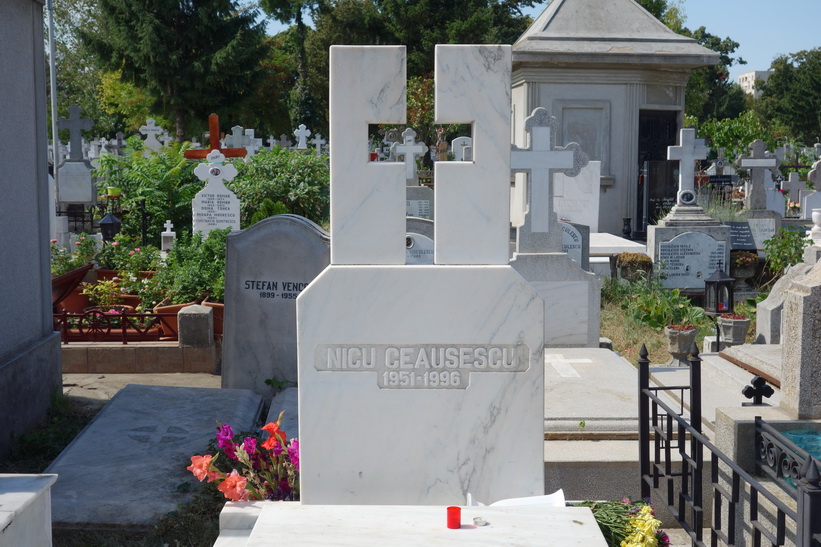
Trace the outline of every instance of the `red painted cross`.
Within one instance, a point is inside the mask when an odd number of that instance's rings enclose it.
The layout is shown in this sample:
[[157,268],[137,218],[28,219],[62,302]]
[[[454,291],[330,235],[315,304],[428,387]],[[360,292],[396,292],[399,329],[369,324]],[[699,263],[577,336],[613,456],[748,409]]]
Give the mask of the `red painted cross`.
[[209,117],[210,146],[206,149],[194,150],[188,150],[183,153],[185,157],[191,159],[205,159],[212,150],[218,150],[226,157],[245,157],[247,153],[246,148],[220,148],[219,133],[219,117],[213,112]]

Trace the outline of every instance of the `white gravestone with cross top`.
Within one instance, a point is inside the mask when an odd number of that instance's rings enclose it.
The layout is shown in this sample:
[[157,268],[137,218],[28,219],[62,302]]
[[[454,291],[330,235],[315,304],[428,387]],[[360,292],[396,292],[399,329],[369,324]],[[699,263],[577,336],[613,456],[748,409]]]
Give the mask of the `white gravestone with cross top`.
[[60,203],[93,203],[96,198],[92,180],[90,163],[83,158],[82,145],[82,131],[91,129],[94,123],[88,118],[82,118],[80,106],[72,105],[69,109],[69,119],[59,118],[58,123],[58,129],[68,129],[70,136],[70,154],[66,159],[63,153],[59,155],[65,159],[57,169],[57,198]]
[[407,128],[402,133],[402,142],[396,142],[391,145],[391,157],[398,159],[401,155],[405,166],[406,180],[407,186],[414,186],[418,185],[416,162],[418,156],[423,155],[427,150],[427,146],[422,142],[416,142],[416,131],[411,128]]
[[397,162],[362,161],[368,157],[368,124],[405,124],[406,115],[406,54],[403,46],[332,46],[330,56],[330,140],[334,142],[331,161],[331,263],[297,298],[301,471],[302,504],[463,504],[468,491],[484,501],[543,494],[543,303],[530,285],[508,265],[508,218],[511,46],[436,46],[436,124],[472,123],[476,144],[474,162],[440,162],[436,164],[436,228],[433,265],[406,265],[405,166]]
[[163,131],[164,131],[162,127],[158,126],[153,118],[149,118],[145,124],[138,129],[140,133],[146,136],[146,138],[143,144],[147,148],[154,151],[159,151],[163,144],[158,140],[158,136],[162,135]]
[[317,156],[321,155],[323,146],[328,142],[323,138],[321,134],[317,133],[314,137],[310,142],[315,146],[315,152]]
[[697,194],[695,190],[695,161],[707,158],[708,149],[703,140],[696,138],[696,130],[692,128],[682,128],[680,131],[679,144],[675,146],[668,146],[667,160],[679,160],[679,189],[677,195],[677,205],[695,205],[697,201]]
[[525,215],[524,222],[517,230],[517,253],[530,253],[560,251],[562,244],[562,236],[553,204],[552,175],[554,171],[560,171],[571,177],[575,177],[590,159],[577,143],[570,143],[565,147],[558,147],[553,144],[557,121],[555,117],[549,115],[546,109],[540,107],[535,109],[525,122],[525,130],[529,137],[529,146],[524,150],[513,145],[511,153],[511,167],[514,172],[525,172],[529,174],[526,193],[529,212]]
[[225,186],[224,180],[232,180],[237,174],[236,168],[231,164],[224,165],[225,157],[219,150],[212,150],[206,158],[206,162],[199,164],[195,169],[194,173],[201,180],[206,182],[205,187],[197,193],[192,202],[193,222],[193,233],[201,232],[204,239],[211,230],[231,227],[234,231],[240,229],[240,203],[236,195]]
[[778,166],[778,159],[772,154],[765,151],[765,142],[760,139],[756,139],[750,146],[752,154],[749,156],[739,156],[736,163],[737,169],[748,170],[750,174],[750,190],[748,194],[745,198],[745,207],[749,210],[762,210],[766,208],[766,200],[764,187],[765,183],[764,178],[764,171],[768,169],[772,171]]
[[806,183],[800,179],[799,173],[794,171],[789,173],[788,179],[781,182],[781,190],[788,193],[787,201],[796,202],[799,200],[799,192],[806,189]]
[[310,130],[306,128],[305,124],[300,124],[296,130],[294,130],[294,135],[298,140],[297,144],[295,148],[299,150],[307,150],[307,138],[312,134]]

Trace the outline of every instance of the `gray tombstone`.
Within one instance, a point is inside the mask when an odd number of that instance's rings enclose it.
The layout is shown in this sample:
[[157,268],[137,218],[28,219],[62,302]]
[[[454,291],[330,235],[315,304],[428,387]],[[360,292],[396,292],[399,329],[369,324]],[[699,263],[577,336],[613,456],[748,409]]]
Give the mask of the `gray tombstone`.
[[434,192],[432,188],[425,186],[406,186],[406,216],[410,217],[414,217],[432,220],[434,219]]
[[434,248],[434,221],[422,218],[408,217],[406,220],[406,265],[429,265],[433,264]]
[[704,290],[704,280],[718,269],[718,262],[721,261],[726,264],[725,257],[727,250],[727,241],[718,240],[708,233],[694,231],[681,233],[668,241],[659,242],[658,260],[665,275],[662,282],[665,288],[672,288],[698,290]]
[[226,256],[225,303],[222,388],[248,388],[268,398],[274,393],[264,381],[271,378],[292,383],[297,382],[296,297],[330,262],[330,236],[312,221],[296,215],[285,214],[267,218],[242,231],[228,235]]
[[562,231],[562,252],[567,253],[569,258],[581,266],[584,270],[589,271],[589,256],[590,234],[590,228],[585,225],[563,222],[558,223]]
[[91,169],[90,163],[82,157],[82,140],[81,131],[91,129],[94,123],[88,118],[82,118],[80,106],[72,105],[69,109],[70,115],[69,119],[61,118],[58,122],[58,128],[63,129],[68,129],[70,133],[70,154],[58,168],[57,187],[58,201],[64,203],[76,203],[89,204],[93,203],[96,196],[92,182]]

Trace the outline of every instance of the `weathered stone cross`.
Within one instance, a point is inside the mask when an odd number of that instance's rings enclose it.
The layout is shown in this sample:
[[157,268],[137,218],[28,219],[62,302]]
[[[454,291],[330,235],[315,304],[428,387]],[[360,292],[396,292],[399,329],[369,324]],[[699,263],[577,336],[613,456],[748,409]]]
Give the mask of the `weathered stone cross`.
[[283,148],[290,148],[293,144],[286,134],[281,134],[279,139],[280,140],[275,143],[278,145]]
[[211,151],[214,150],[221,152],[224,157],[244,157],[248,154],[245,148],[221,148],[219,137],[219,119],[217,115],[213,113],[209,115],[209,133],[210,145],[208,149],[192,150],[185,150],[184,157],[191,159],[203,159],[207,158]]
[[68,129],[70,136],[70,147],[68,160],[73,161],[83,161],[82,138],[81,130],[90,130],[93,126],[93,122],[88,118],[81,118],[81,108],[75,104],[69,107],[69,119],[61,118],[58,121],[58,129]]
[[294,135],[298,138],[296,149],[301,150],[307,149],[307,137],[311,136],[311,131],[307,129],[304,124],[300,124],[297,130],[294,131]]
[[140,133],[146,136],[144,143],[144,146],[152,150],[157,151],[163,146],[157,138],[163,132],[163,128],[156,125],[154,118],[149,118],[146,124],[139,128]]
[[[552,227],[557,227],[556,214],[553,208],[552,181],[552,172],[558,170],[571,177],[577,176],[582,168],[588,163],[589,159],[577,143],[571,143],[564,147],[553,147],[554,133],[556,126],[556,118],[549,115],[546,109],[539,107],[525,121],[525,130],[529,135],[529,147],[521,150],[513,144],[511,154],[511,171],[529,173],[527,192],[529,196],[529,211],[525,219],[525,232],[538,233],[549,233]],[[539,249],[525,249],[520,246],[519,252],[534,252]]]
[[692,128],[682,128],[680,131],[679,146],[668,146],[668,160],[679,160],[679,189],[677,195],[677,205],[696,205],[697,196],[694,183],[695,175],[695,160],[706,159],[708,150],[702,139],[695,139],[696,131]]
[[401,154],[404,158],[406,178],[406,183],[409,187],[418,185],[416,174],[416,157],[424,154],[428,149],[424,143],[415,141],[417,133],[411,128],[407,128],[402,133],[403,142],[396,142],[391,145],[391,155],[397,159]]
[[227,147],[235,148],[239,148],[244,147],[248,144],[248,140],[244,132],[244,127],[237,125],[232,127],[232,134],[225,137],[224,142]]
[[781,182],[781,189],[787,191],[788,191],[788,201],[794,202],[799,200],[799,192],[806,189],[806,183],[800,180],[800,175],[796,172],[790,172],[788,179]]
[[757,139],[749,146],[752,152],[752,156],[739,156],[736,163],[738,169],[748,170],[750,173],[750,190],[749,195],[745,197],[745,205],[748,210],[760,210],[766,208],[766,195],[764,189],[764,171],[767,169],[774,170],[778,165],[778,159],[772,154],[765,151],[766,144],[763,140]]
[[314,137],[310,142],[315,145],[316,154],[319,155],[321,152],[323,147],[327,142],[322,136],[321,134],[317,133]]
[[173,228],[173,225],[171,221],[167,219],[164,225],[164,226],[167,232],[171,232]]

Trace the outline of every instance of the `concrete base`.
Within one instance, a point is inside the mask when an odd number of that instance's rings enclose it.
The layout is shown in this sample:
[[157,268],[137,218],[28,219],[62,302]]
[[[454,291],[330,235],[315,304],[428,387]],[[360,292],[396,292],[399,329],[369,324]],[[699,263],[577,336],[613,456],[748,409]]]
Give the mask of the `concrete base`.
[[[58,527],[92,529],[110,526],[142,528],[154,525],[160,517],[176,509],[178,504],[190,501],[197,480],[186,468],[192,455],[207,453],[208,444],[214,437],[217,423],[230,424],[235,431],[247,431],[255,427],[261,411],[262,399],[248,390],[239,390],[133,385],[122,389],[79,436],[72,442],[48,468],[47,472],[60,475],[52,491],[54,524]],[[189,488],[178,488],[182,483]]]
[[52,543],[51,522],[51,502],[50,489],[57,478],[56,475],[20,475],[0,474],[0,546],[18,547],[27,546],[50,547]]
[[184,373],[217,373],[221,359],[221,347],[213,344],[207,347],[181,347],[178,342],[139,342],[125,345],[117,342],[79,342],[61,346],[63,373]]
[[55,391],[59,390],[61,385],[60,338],[58,333],[53,333],[23,348],[17,353],[0,363],[0,416],[3,416],[3,427],[0,431],[0,457],[7,453],[16,437],[31,430],[45,419]]

